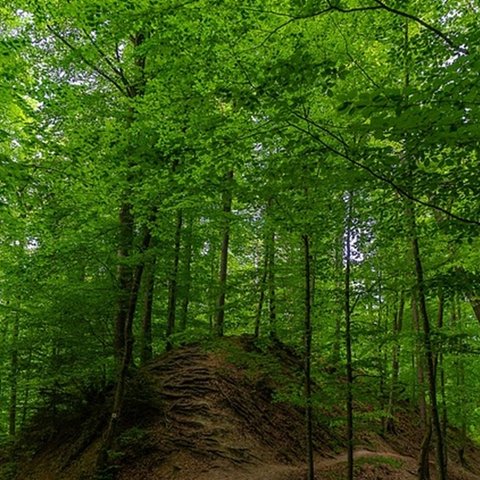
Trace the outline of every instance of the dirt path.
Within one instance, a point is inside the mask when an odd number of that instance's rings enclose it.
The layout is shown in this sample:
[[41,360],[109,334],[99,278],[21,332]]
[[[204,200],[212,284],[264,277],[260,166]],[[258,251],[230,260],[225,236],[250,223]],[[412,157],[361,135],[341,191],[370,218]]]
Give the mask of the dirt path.
[[[304,480],[306,471],[304,459],[304,419],[302,411],[288,404],[273,401],[274,384],[268,376],[228,361],[229,352],[206,351],[197,345],[190,345],[168,353],[157,359],[144,369],[141,381],[149,385],[148,394],[155,400],[150,411],[142,408],[139,420],[141,437],[132,437],[116,478],[123,480]],[[416,480],[416,436],[400,435],[385,438],[370,432],[358,439],[360,443],[355,454],[355,480]],[[75,462],[69,462],[68,469],[58,459],[64,459],[69,448],[62,450],[57,445],[30,462],[18,478],[22,480],[78,480],[93,471],[99,441],[90,444]],[[315,435],[315,444],[318,449],[315,455],[315,480],[344,480],[347,464],[347,452],[336,453],[333,448],[338,442],[340,434],[319,428]],[[449,465],[449,480],[480,480],[480,475],[461,468],[452,452]],[[478,449],[471,447],[466,457],[471,470],[480,470]],[[285,369],[285,375],[295,377],[297,365],[294,357],[281,362]],[[405,426],[408,433],[414,428],[406,417],[399,425]],[[433,460],[431,466],[433,477],[435,468]]]
[[[354,451],[354,460],[358,460],[360,458],[389,458],[399,460],[403,462],[411,462],[416,460],[412,457],[403,455],[394,452],[388,451],[374,451],[363,449]],[[331,466],[348,461],[348,455],[346,452],[336,456],[332,458],[320,458],[315,460],[316,467],[322,468]]]

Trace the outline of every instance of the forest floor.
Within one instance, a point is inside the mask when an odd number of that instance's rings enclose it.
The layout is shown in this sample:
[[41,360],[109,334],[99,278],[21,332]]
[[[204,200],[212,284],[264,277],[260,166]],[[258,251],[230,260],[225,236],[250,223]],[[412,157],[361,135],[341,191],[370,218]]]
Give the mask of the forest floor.
[[[305,479],[303,415],[300,407],[278,400],[276,390],[301,379],[301,365],[294,353],[284,346],[278,346],[268,355],[256,351],[251,339],[233,338],[209,348],[199,345],[181,347],[159,357],[137,373],[135,383],[131,386],[124,417],[123,431],[118,440],[115,476],[116,480],[301,480]],[[63,426],[26,461],[22,461],[16,480],[82,480],[92,478],[93,467],[107,415],[105,408],[98,408],[82,419]],[[355,478],[359,480],[414,480],[421,434],[412,414],[397,418],[397,434],[386,436],[367,430],[358,432],[355,460]],[[317,480],[332,480],[345,478],[347,456],[340,429],[335,429],[319,422],[315,429],[315,467]],[[450,480],[480,480],[480,450],[471,444],[466,452],[467,469],[455,461],[456,451],[450,453]]]

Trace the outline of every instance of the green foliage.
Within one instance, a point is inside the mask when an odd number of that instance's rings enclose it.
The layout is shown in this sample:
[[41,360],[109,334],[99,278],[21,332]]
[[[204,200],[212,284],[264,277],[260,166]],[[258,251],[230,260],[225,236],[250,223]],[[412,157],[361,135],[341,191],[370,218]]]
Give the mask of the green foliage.
[[[117,271],[155,261],[153,300],[153,351],[210,337],[218,307],[218,266],[224,226],[228,223],[230,236],[225,325],[228,334],[252,333],[258,318],[260,336],[251,352],[232,348],[228,358],[252,378],[267,376],[275,385],[275,399],[305,405],[301,378],[279,369],[274,346],[266,339],[274,335],[302,356],[304,299],[302,235],[308,234],[312,241],[313,349],[314,378],[326,395],[313,398],[317,410],[334,424],[341,415],[334,408],[343,402],[345,361],[344,294],[346,195],[353,193],[352,317],[354,386],[361,418],[376,421],[384,416],[392,387],[398,400],[417,402],[424,393],[416,374],[424,354],[422,332],[413,307],[417,293],[411,249],[412,226],[407,211],[412,208],[425,272],[425,288],[434,354],[442,355],[445,378],[442,395],[452,423],[479,437],[480,424],[474,399],[478,397],[478,319],[473,308],[480,297],[478,216],[479,212],[479,37],[476,11],[464,1],[433,6],[423,1],[395,2],[411,16],[360,9],[357,1],[321,2],[162,2],[117,0],[33,1],[9,1],[0,7],[0,238],[0,434],[7,437],[9,415],[14,409],[17,426],[25,425],[42,401],[64,416],[88,384],[102,389],[113,379],[115,318],[123,294]],[[141,284],[134,321],[135,357],[140,355],[147,288]],[[129,205],[132,230],[128,255],[122,257],[120,206]],[[174,291],[175,331],[167,340],[164,326]],[[392,323],[404,297],[402,329],[396,332]],[[179,249],[175,251],[176,217],[182,213]],[[144,252],[140,241],[145,230],[152,235],[151,247]],[[232,193],[232,212],[222,211],[224,193]],[[394,351],[399,355],[398,380],[393,365]],[[225,173],[234,170],[233,181],[225,185]],[[437,319],[441,297],[443,304],[442,322]]]
[[10,462],[2,463],[2,464],[0,468],[0,477],[5,480],[14,480],[16,476],[17,470],[17,466],[16,462],[12,461],[8,461]]
[[118,445],[122,448],[127,449],[131,449],[135,450],[140,451],[145,447],[146,441],[148,437],[148,433],[144,430],[140,428],[136,427],[132,427],[121,434],[118,439]]
[[399,469],[403,467],[403,463],[400,459],[392,457],[382,456],[378,456],[364,457],[357,459],[357,468],[361,469],[362,465],[371,465],[376,466],[383,465],[387,465],[395,469]]

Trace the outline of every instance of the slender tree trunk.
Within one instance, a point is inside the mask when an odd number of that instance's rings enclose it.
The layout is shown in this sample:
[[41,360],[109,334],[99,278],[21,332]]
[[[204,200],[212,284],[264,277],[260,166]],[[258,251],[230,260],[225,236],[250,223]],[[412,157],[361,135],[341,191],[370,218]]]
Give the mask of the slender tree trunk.
[[276,301],[276,290],[275,267],[275,232],[272,231],[267,241],[268,265],[267,272],[268,294],[269,316],[269,334],[271,339],[275,340],[277,337],[277,331],[276,326],[277,322]]
[[265,242],[265,247],[263,267],[262,276],[259,283],[259,298],[256,311],[255,322],[255,327],[254,334],[255,338],[259,338],[261,319],[265,295],[266,283],[267,283],[268,263],[268,242]]
[[414,294],[412,298],[411,308],[412,310],[412,317],[417,341],[415,345],[416,350],[415,354],[418,388],[419,393],[418,398],[418,402],[422,427],[426,429],[428,422],[428,415],[425,394],[426,390],[425,383],[425,359],[422,350],[422,345],[420,340],[421,330],[418,307],[418,302]]
[[[440,385],[441,405],[442,414],[441,417],[441,422],[444,447],[444,455],[445,469],[448,469],[448,451],[447,438],[448,420],[446,400],[446,395],[445,374],[443,353],[440,351],[437,358],[436,367],[437,376],[439,376]],[[444,323],[444,318],[445,302],[444,297],[441,293],[439,296],[438,311],[437,325],[440,331],[443,327]]]
[[305,409],[306,431],[306,448],[307,470],[307,480],[314,480],[313,438],[312,384],[311,377],[311,355],[312,333],[311,308],[311,266],[310,243],[310,239],[308,235],[304,233],[303,237],[305,264],[305,306],[304,329],[304,346],[305,350],[304,357],[304,366],[305,382],[304,391],[306,405]]
[[[388,362],[388,356],[385,342],[378,342],[378,356],[379,360],[378,373],[379,380],[378,391],[379,405],[381,411],[385,411],[388,407],[388,390],[387,380]],[[388,307],[386,312],[384,315],[384,308],[382,274],[381,268],[379,265],[377,275],[377,285],[378,297],[377,302],[378,334],[379,338],[385,338],[388,333]],[[386,426],[385,419],[382,415],[382,429],[385,430]]]
[[396,433],[394,417],[395,411],[395,395],[398,384],[400,365],[399,359],[400,355],[400,341],[399,337],[401,333],[403,324],[404,304],[405,304],[404,293],[401,292],[398,306],[395,312],[393,325],[394,343],[392,350],[392,369],[390,385],[388,408],[388,415],[386,427],[387,432],[394,434]]
[[153,256],[145,270],[144,279],[144,293],[142,319],[142,329],[140,355],[142,366],[153,358],[153,353],[152,320],[153,304],[155,280],[156,258],[157,257]]
[[[456,392],[458,392],[460,402],[459,402],[461,421],[461,425],[460,432],[461,430],[460,444],[458,450],[458,457],[461,464],[464,468],[469,468],[465,456],[465,451],[467,444],[467,417],[464,403],[465,397],[465,367],[464,358],[460,355],[455,358],[456,382]],[[451,315],[452,321],[452,327],[462,323],[460,301],[454,296],[452,300],[452,311]]]
[[[114,336],[114,353],[117,367],[113,406],[109,422],[97,459],[96,467],[102,471],[107,465],[109,460],[109,452],[112,448],[123,403],[127,374],[132,361],[133,343],[132,328],[139,288],[143,271],[143,262],[135,268],[129,263],[133,252],[135,231],[134,226],[134,217],[131,202],[131,196],[134,177],[132,171],[135,163],[129,160],[127,165],[128,172],[126,180],[127,186],[123,194],[119,212],[118,253],[118,267],[117,274],[118,292]],[[145,55],[141,53],[134,57],[131,83],[124,77],[127,97],[131,100],[143,95],[145,84]],[[139,32],[130,37],[134,49],[140,47],[145,40],[144,34]],[[135,114],[133,108],[129,108],[127,120],[130,127],[133,123]]]
[[433,430],[435,434],[438,477],[439,480],[446,480],[448,479],[444,455],[444,438],[440,418],[438,406],[436,378],[434,354],[432,346],[430,320],[428,314],[426,298],[423,268],[416,229],[415,213],[411,204],[408,204],[407,213],[411,223],[411,243],[416,275],[416,287],[419,305],[419,312],[423,327],[423,344],[427,368],[427,374],[430,402],[430,414]]
[[189,305],[190,301],[190,294],[192,279],[191,271],[193,256],[193,218],[191,218],[187,227],[185,243],[185,262],[184,283],[183,296],[181,310],[180,325],[181,331],[185,330],[187,326]]
[[127,355],[126,359],[129,365],[133,363],[133,345],[134,341],[133,330],[133,326],[140,287],[144,271],[145,261],[144,255],[150,246],[151,238],[151,234],[148,228],[144,227],[142,236],[142,240],[139,253],[140,253],[141,257],[134,270],[131,288],[127,322],[125,326],[125,342]]
[[417,471],[418,480],[430,480],[430,469],[429,458],[430,448],[432,433],[432,425],[429,419],[426,426],[424,431],[424,435],[420,449]]
[[[423,267],[418,240],[415,210],[415,206],[412,201],[408,201],[406,205],[406,215],[410,225],[410,239],[413,258],[415,267],[416,283],[416,291],[418,303],[419,313],[423,328],[423,346],[427,371],[427,375],[430,404],[430,419],[435,437],[436,445],[437,475],[439,480],[447,480],[448,477],[444,455],[444,438],[440,418],[438,406],[436,377],[435,364],[435,357],[432,346],[431,331],[431,326],[427,306]],[[404,41],[404,49],[405,69],[404,82],[405,92],[410,86],[410,74],[409,69],[410,65],[409,40],[409,20],[405,18]],[[409,178],[413,178],[414,168],[415,164],[409,148],[409,137],[406,135],[404,152],[407,167],[408,167]],[[408,96],[405,94],[404,99],[406,104],[404,108],[408,109]],[[410,185],[410,189],[413,190],[413,185]]]
[[223,336],[224,332],[225,308],[225,303],[227,282],[228,262],[228,256],[230,233],[230,217],[232,209],[232,190],[233,170],[231,170],[226,174],[225,181],[225,189],[223,195],[223,233],[220,264],[219,283],[219,289],[216,312],[215,323],[215,332],[217,336]]
[[173,345],[171,339],[171,337],[175,330],[176,310],[177,298],[178,270],[180,253],[181,239],[181,234],[183,222],[183,215],[181,210],[177,210],[177,214],[175,234],[174,245],[174,253],[172,269],[170,274],[169,283],[167,317],[166,340],[166,351],[171,350]]
[[[28,409],[28,405],[30,397],[30,382],[27,381],[25,389],[24,394],[21,413],[21,428],[25,425],[27,417]],[[31,364],[32,362],[33,350],[30,348],[26,365],[26,372],[30,371]]]
[[15,314],[14,319],[12,337],[11,363],[10,368],[10,389],[9,412],[9,435],[13,438],[16,434],[17,408],[18,378],[19,370],[18,340],[19,336],[19,313],[18,310]]
[[130,300],[130,296],[132,287],[133,271],[132,266],[128,264],[128,260],[131,254],[133,244],[134,232],[134,221],[130,203],[126,202],[121,205],[119,213],[119,242],[118,257],[117,280],[119,290],[117,300],[117,311],[115,321],[115,326],[114,347],[117,364],[121,364],[125,347],[125,326],[127,322]]
[[476,318],[480,323],[480,299],[476,297],[471,296],[469,299]]
[[342,321],[345,312],[344,301],[344,284],[343,267],[344,245],[344,229],[342,228],[341,234],[337,236],[335,251],[335,271],[340,273],[335,278],[336,293],[335,296],[335,303],[338,303],[338,313],[335,309],[335,334],[333,342],[332,355],[333,364],[336,369],[340,366],[341,356],[342,330]]
[[207,287],[208,297],[208,311],[209,329],[210,333],[214,333],[214,321],[216,313],[217,303],[217,291],[215,287],[217,280],[217,252],[215,246],[217,245],[216,242],[212,242],[209,249],[210,263],[210,279],[209,283]]
[[351,279],[351,240],[352,230],[351,226],[352,220],[353,196],[350,192],[348,198],[347,215],[346,219],[345,238],[345,295],[344,299],[345,311],[345,336],[346,358],[347,394],[346,402],[347,414],[347,480],[353,480],[354,476],[354,434],[353,411],[353,380],[352,349],[351,326],[351,308],[350,299],[351,293],[350,289]]
[[[128,373],[130,367],[132,363],[133,353],[133,336],[132,332],[138,295],[144,268],[144,259],[142,258],[137,265],[132,276],[130,296],[124,328],[124,346],[122,350],[122,357],[117,373],[115,384],[113,407],[106,433],[105,432],[104,440],[97,459],[97,467],[102,470],[107,465],[109,457],[109,452],[112,448],[117,430],[120,417],[122,411]],[[144,253],[150,247],[151,235],[149,231],[146,227],[143,232],[143,236],[140,253]]]

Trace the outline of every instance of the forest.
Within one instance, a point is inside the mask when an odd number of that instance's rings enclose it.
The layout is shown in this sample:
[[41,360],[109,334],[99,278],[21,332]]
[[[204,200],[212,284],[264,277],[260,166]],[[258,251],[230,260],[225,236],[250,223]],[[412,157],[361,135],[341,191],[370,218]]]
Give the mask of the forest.
[[[140,479],[358,479],[479,480],[480,476],[480,40],[479,0],[34,0],[2,0],[0,14],[0,478],[21,480]],[[193,440],[201,434],[159,423],[177,403],[188,412],[190,425],[230,407],[255,439],[258,459],[225,444],[241,442],[239,433],[216,433],[214,451]],[[207,452],[222,465],[206,476],[171,455],[187,455],[194,466]],[[283,461],[277,460],[284,441],[298,432],[298,441]],[[386,457],[371,457],[399,441]],[[374,436],[384,447],[367,443]],[[270,470],[253,470],[268,463]]]

